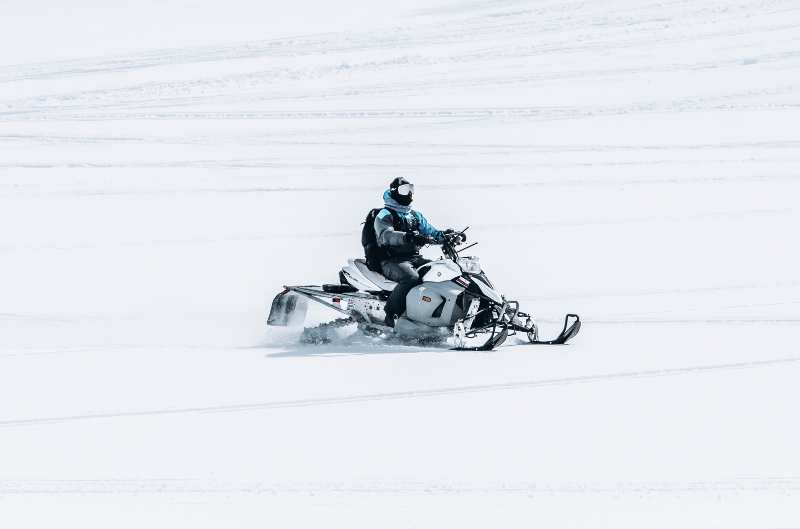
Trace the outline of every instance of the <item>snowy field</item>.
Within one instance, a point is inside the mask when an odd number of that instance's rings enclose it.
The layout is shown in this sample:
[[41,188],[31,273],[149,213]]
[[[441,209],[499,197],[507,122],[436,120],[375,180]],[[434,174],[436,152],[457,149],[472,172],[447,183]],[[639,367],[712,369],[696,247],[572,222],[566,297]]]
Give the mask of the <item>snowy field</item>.
[[[97,0],[8,0],[0,17],[0,503],[1,528],[403,528],[800,527],[800,346],[800,4],[795,0],[478,0],[297,2],[146,0],[119,6]],[[415,205],[438,227],[466,227],[486,270],[501,290],[540,318],[545,335],[555,333],[565,312],[582,314],[584,330],[565,348],[510,344],[489,354],[392,345],[354,338],[329,346],[301,346],[297,330],[265,329],[266,308],[283,284],[333,282],[346,258],[360,255],[360,223],[393,177],[403,175],[417,184]]]

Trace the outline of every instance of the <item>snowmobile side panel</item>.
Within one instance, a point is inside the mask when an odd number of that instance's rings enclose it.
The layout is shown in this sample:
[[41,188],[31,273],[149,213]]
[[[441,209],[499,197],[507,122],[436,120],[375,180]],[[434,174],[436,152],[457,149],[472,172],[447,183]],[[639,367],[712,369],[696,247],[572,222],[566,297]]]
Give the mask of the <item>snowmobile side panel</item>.
[[463,317],[464,313],[458,302],[459,296],[464,292],[464,288],[454,283],[449,282],[425,282],[411,289],[406,297],[406,309],[405,316],[427,326],[452,328],[455,321]]

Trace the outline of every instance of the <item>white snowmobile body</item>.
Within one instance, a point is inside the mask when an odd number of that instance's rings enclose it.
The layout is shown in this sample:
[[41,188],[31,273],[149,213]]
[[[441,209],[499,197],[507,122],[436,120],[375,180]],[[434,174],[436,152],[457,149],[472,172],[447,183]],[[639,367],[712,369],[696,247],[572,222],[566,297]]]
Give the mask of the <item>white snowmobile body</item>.
[[[518,303],[506,300],[493,286],[481,269],[477,258],[459,256],[450,240],[442,245],[445,257],[418,267],[423,282],[410,290],[406,298],[407,305],[406,312],[397,320],[393,329],[384,325],[386,299],[397,284],[368,268],[364,259],[350,259],[340,272],[340,285],[288,286],[274,299],[267,324],[280,326],[301,324],[304,319],[309,299],[347,316],[305,331],[304,337],[313,342],[326,341],[325,334],[317,331],[356,323],[364,331],[373,334],[392,334],[401,338],[428,341],[441,341],[451,336],[457,348],[488,350],[500,345],[510,333],[524,332],[531,343],[564,343],[576,334],[581,326],[577,315],[568,315],[561,336],[548,342],[539,342],[537,328],[532,317],[519,311]],[[467,340],[480,334],[490,334],[489,339],[477,347],[467,347]]]

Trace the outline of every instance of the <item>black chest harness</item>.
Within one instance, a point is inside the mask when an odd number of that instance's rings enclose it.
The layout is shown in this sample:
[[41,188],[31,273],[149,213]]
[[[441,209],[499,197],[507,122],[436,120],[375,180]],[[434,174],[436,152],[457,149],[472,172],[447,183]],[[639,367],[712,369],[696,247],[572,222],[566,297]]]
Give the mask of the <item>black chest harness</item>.
[[408,219],[406,215],[402,215],[390,208],[375,208],[370,211],[365,220],[361,239],[364,250],[367,266],[374,271],[380,272],[381,266],[381,262],[392,257],[412,256],[417,254],[417,250],[412,244],[410,248],[399,247],[394,251],[379,246],[375,232],[375,220],[378,214],[385,209],[391,214],[393,229],[398,232],[404,233],[416,230],[419,226],[419,221],[416,215],[411,215],[412,219]]

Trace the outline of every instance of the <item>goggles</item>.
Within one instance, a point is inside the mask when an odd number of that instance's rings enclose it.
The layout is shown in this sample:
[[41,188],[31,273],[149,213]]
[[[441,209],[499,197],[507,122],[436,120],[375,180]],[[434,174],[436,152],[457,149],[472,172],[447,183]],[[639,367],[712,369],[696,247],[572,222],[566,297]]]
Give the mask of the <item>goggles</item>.
[[403,184],[397,187],[397,191],[399,195],[406,196],[413,194],[414,190],[414,184],[410,184],[406,183],[408,184]]

